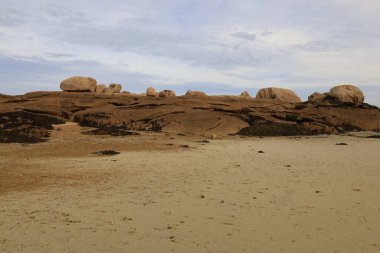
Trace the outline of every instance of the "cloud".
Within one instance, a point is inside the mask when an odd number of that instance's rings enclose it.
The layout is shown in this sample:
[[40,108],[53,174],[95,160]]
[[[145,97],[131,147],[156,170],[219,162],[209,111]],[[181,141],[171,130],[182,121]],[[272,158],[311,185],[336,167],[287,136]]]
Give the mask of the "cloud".
[[8,94],[21,94],[29,91],[38,90],[58,90],[60,81],[70,76],[74,76],[80,73],[84,76],[95,76],[99,83],[104,83],[108,84],[114,82],[123,84],[126,90],[131,90],[140,92],[145,91],[147,83],[153,83],[163,77],[130,71],[121,71],[109,67],[99,62],[78,60],[60,61],[45,60],[40,58],[32,57],[27,58],[0,56],[0,66],[4,66],[0,70],[0,75],[2,78],[1,92]]
[[[380,45],[380,27],[373,24],[380,24],[380,1],[333,0],[325,1],[303,0],[273,0],[261,1],[241,0],[237,2],[222,0],[203,1],[199,0],[131,1],[70,0],[60,1],[37,0],[33,1],[12,0],[0,0],[0,90],[10,92],[31,90],[37,87],[55,89],[60,80],[67,75],[91,75],[104,82],[116,81],[134,83],[134,88],[155,84],[159,86],[185,87],[199,83],[206,90],[215,93],[231,90],[254,89],[266,86],[275,86],[311,90],[324,89],[340,83],[354,83],[364,87],[373,87],[380,90]],[[10,84],[23,83],[15,88],[8,88]]]
[[253,34],[242,32],[237,32],[232,34],[231,35],[231,36],[242,39],[251,41],[255,41],[256,39],[256,35],[252,33]]

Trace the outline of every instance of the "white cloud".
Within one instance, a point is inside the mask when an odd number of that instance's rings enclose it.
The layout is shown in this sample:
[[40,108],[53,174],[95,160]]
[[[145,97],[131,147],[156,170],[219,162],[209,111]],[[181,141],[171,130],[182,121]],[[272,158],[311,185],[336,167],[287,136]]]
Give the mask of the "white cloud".
[[[380,23],[380,2],[371,0],[340,0],[318,1],[311,0],[255,1],[248,0],[228,1],[175,0],[155,1],[151,0],[131,1],[115,1],[66,0],[61,2],[45,0],[26,1],[16,0],[12,1],[0,0],[0,57],[0,65],[13,63],[16,77],[47,87],[54,79],[73,72],[92,74],[103,81],[128,78],[137,83],[149,82],[164,85],[187,85],[191,83],[219,84],[234,87],[258,88],[269,85],[293,88],[330,86],[342,82],[356,83],[360,86],[380,88],[379,62],[380,56],[380,27],[374,24]],[[16,78],[0,72],[0,88]],[[30,80],[37,65],[41,73],[36,80]],[[57,70],[50,73],[49,62]],[[83,63],[80,68],[72,62]],[[9,57],[17,61],[8,61]]]
[[281,47],[285,47],[301,45],[307,44],[313,40],[312,36],[309,35],[301,31],[297,30],[285,29],[287,30],[282,30],[270,32],[266,34],[262,32],[261,34],[265,34],[260,36],[259,36],[258,40],[262,41],[261,42],[270,44],[276,46]]

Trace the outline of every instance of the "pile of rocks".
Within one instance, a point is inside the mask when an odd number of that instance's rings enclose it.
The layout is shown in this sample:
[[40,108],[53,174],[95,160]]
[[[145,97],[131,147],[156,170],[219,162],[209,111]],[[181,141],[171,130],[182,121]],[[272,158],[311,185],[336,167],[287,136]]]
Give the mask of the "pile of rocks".
[[70,92],[86,92],[107,93],[111,94],[114,93],[120,93],[122,90],[122,85],[114,83],[110,84],[107,88],[107,86],[103,84],[97,84],[97,83],[96,79],[90,77],[86,77],[74,76],[76,77],[71,77],[66,79],[61,82],[60,87],[63,91]]
[[[308,102],[315,104],[327,103],[360,104],[364,102],[364,96],[362,91],[356,86],[346,84],[344,85],[339,85],[332,88],[329,92],[321,93],[316,92],[308,97]],[[72,92],[92,92],[109,94],[118,93],[122,91],[122,85],[115,83],[110,84],[108,87],[103,84],[97,84],[96,78],[75,76],[66,79],[61,82],[60,87],[63,91]],[[258,91],[256,95],[256,99],[268,99],[291,103],[301,103],[302,101],[300,97],[293,91],[285,88],[270,87],[266,88],[263,88]],[[172,90],[163,90],[158,92],[152,87],[148,87],[145,94],[141,94],[144,96],[151,97],[158,97],[162,98],[169,97],[175,97],[176,93]],[[185,95],[186,97],[208,98],[207,94],[201,91],[196,91],[188,90]],[[248,99],[253,99],[246,90],[237,98]],[[131,94],[128,92],[123,92],[125,94]]]
[[359,104],[364,103],[364,97],[365,99],[363,92],[357,87],[352,85],[346,84],[344,85],[339,85],[334,87],[328,92],[324,93],[320,93],[316,92],[311,95],[307,98],[310,103],[318,104],[328,102],[344,103],[353,104]]
[[106,93],[110,94],[115,93],[120,93],[122,89],[122,85],[120,84],[112,83],[107,87],[106,85],[102,84],[97,85],[96,88],[96,93]]

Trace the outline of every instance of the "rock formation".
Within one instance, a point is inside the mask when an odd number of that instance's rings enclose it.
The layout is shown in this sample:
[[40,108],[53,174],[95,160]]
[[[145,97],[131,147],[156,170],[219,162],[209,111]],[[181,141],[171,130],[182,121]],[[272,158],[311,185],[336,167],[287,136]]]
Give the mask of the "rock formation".
[[248,91],[243,91],[240,95],[240,97],[245,98],[251,98],[251,97]]
[[159,97],[175,97],[176,95],[174,91],[170,90],[164,90],[160,92],[159,93]]
[[205,93],[201,91],[196,91],[188,90],[185,95],[185,96],[192,97],[207,97],[206,93]]
[[95,92],[98,93],[104,93],[107,87],[105,86],[107,85],[102,84],[98,84],[96,87]]
[[337,101],[341,103],[363,103],[364,101],[364,95],[362,91],[357,87],[352,85],[340,85],[332,88],[329,93],[329,96],[333,98]]
[[308,97],[308,101],[312,103],[322,103],[327,99],[328,95],[329,94],[323,93],[314,92],[313,94]]
[[174,97],[170,99],[157,99],[153,100],[145,96],[131,94],[127,96],[99,96],[93,93],[65,92],[34,92],[18,96],[0,97],[0,142],[37,142],[46,140],[49,136],[52,125],[70,121],[74,121],[82,125],[98,128],[100,132],[108,132],[101,129],[113,129],[117,132],[134,131],[159,131],[180,134],[190,134],[200,136],[209,136],[216,135],[221,137],[232,134],[263,136],[268,135],[300,135],[340,133],[353,130],[380,131],[380,108],[366,104],[328,103],[315,104],[310,102],[298,103],[281,102],[271,99],[237,99],[233,96],[227,97],[210,96],[206,98],[194,96],[191,100],[185,97]]
[[97,82],[94,78],[88,77],[81,77],[77,76],[75,77],[67,78],[61,82],[60,87],[63,91],[78,92],[94,92],[96,88]]
[[108,88],[107,93],[120,93],[122,89],[122,85],[120,84],[119,84],[114,83],[110,84]]
[[146,91],[146,96],[151,97],[158,97],[158,92],[152,87],[148,87]]
[[300,103],[301,101],[300,97],[297,95],[292,91],[288,89],[280,88],[270,87],[268,88],[264,88],[259,90],[256,96],[257,99],[274,99],[285,102],[296,103]]

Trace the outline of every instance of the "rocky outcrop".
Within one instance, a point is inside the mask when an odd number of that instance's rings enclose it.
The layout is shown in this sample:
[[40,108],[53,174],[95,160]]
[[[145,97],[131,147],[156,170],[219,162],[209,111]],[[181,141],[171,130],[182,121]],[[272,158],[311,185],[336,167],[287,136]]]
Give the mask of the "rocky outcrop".
[[243,91],[240,95],[240,97],[245,98],[251,98],[251,97],[248,91]]
[[70,121],[74,121],[83,126],[94,127],[100,129],[113,129],[110,133],[127,133],[124,131],[159,131],[178,134],[188,134],[198,136],[209,136],[216,135],[220,137],[236,134],[261,136],[325,134],[340,133],[353,130],[380,131],[380,108],[366,104],[336,103],[330,103],[328,99],[322,103],[293,103],[283,102],[273,99],[240,99],[235,96],[210,96],[206,98],[181,96],[168,99],[162,98],[152,99],[143,95],[135,94],[115,96],[100,96],[94,93],[66,92],[34,92],[18,96],[11,96],[5,99],[0,99],[0,142],[37,142],[46,140],[49,136],[49,130],[52,124]]
[[152,87],[148,87],[146,91],[146,96],[151,97],[158,97],[158,92]]
[[364,101],[364,95],[362,91],[357,87],[352,85],[340,85],[332,88],[328,94],[330,97],[341,103],[363,103]]
[[205,93],[201,91],[196,91],[188,90],[185,95],[185,96],[190,97],[207,97],[206,93]]
[[120,93],[122,89],[122,85],[120,84],[119,84],[114,83],[110,84],[108,88],[107,93]]
[[267,88],[264,88],[259,90],[256,96],[257,99],[274,99],[285,102],[296,103],[300,103],[301,101],[300,97],[294,92],[288,89],[280,88],[271,87]]
[[81,77],[77,76],[75,77],[71,77],[66,79],[61,82],[60,86],[61,90],[65,91],[74,92],[94,92],[96,88],[97,82],[94,78],[88,77]]
[[313,94],[308,97],[308,101],[312,103],[322,103],[327,99],[328,95],[329,94],[323,93],[314,92]]
[[176,95],[174,91],[172,90],[164,90],[160,92],[159,93],[159,97],[175,97]]
[[106,85],[102,84],[98,84],[96,87],[95,92],[98,93],[104,93],[107,88]]
[[[44,114],[32,112],[24,111],[11,111],[9,112],[0,113],[0,143],[34,143],[47,141],[50,135],[49,130],[53,129],[53,124],[61,124],[65,121],[56,117]],[[44,110],[41,108],[41,112]]]

